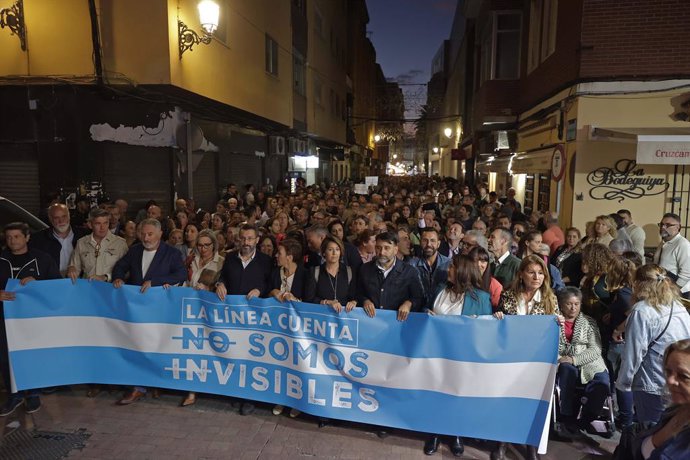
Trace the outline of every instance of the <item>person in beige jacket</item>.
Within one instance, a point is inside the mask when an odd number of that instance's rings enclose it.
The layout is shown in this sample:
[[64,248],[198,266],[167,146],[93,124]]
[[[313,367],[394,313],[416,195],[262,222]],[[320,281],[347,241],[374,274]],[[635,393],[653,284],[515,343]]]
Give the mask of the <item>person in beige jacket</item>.
[[[577,288],[567,287],[557,293],[559,308],[563,316],[559,340],[559,363],[557,379],[560,390],[560,410],[564,436],[577,436],[580,430],[585,430],[591,434],[599,434],[591,424],[597,417],[610,391],[610,379],[602,354],[602,343],[598,327],[594,319],[581,313],[582,292]],[[581,402],[576,390],[578,384],[585,385],[584,392],[586,399],[579,421],[577,418]]]

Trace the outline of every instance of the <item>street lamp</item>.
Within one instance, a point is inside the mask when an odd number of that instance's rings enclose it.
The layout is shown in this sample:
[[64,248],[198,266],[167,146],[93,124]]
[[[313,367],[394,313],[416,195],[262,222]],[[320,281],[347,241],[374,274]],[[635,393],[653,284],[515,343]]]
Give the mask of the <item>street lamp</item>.
[[449,127],[448,127],[444,129],[444,133],[446,137],[450,139],[452,137],[453,133],[451,128]]
[[213,0],[201,0],[198,5],[198,11],[201,26],[204,32],[201,36],[193,30],[188,28],[186,24],[178,19],[179,58],[182,59],[182,54],[188,50],[192,51],[193,46],[201,43],[208,44],[211,42],[213,34],[217,28],[219,23],[220,9],[219,5]]
[[378,143],[381,139],[381,136],[378,134],[377,133],[374,137],[374,142]]
[[439,148],[437,147],[433,147],[432,150],[435,154],[439,152]]

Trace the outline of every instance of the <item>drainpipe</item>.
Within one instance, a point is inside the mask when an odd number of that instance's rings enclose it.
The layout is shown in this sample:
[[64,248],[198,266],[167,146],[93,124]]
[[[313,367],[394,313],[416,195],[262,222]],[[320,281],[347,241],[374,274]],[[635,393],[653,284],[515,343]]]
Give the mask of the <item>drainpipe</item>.
[[103,69],[101,52],[100,35],[97,12],[96,9],[95,0],[88,0],[91,26],[91,33],[93,49],[93,55],[96,80],[98,86],[103,86],[104,82],[103,77]]

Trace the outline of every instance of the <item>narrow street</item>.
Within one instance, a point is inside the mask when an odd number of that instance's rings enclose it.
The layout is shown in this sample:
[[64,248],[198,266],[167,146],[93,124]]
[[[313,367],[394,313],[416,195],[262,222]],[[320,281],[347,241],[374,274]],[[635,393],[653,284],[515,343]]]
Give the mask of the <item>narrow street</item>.
[[[422,451],[425,435],[395,429],[386,439],[380,439],[372,428],[348,423],[341,423],[320,429],[314,419],[305,415],[292,419],[286,415],[273,416],[268,405],[260,405],[254,414],[242,417],[229,401],[208,396],[199,398],[196,405],[185,408],[178,407],[182,395],[171,393],[164,394],[157,400],[150,398],[132,405],[121,407],[114,404],[120,392],[103,392],[94,399],[85,397],[84,386],[42,397],[43,408],[34,415],[25,415],[21,409],[5,419],[5,441],[0,447],[0,459],[42,459],[55,458],[53,444],[60,441],[56,433],[80,433],[85,440],[82,448],[71,449],[68,459],[291,459],[302,458],[325,459],[398,459],[453,458],[445,443],[434,456],[426,457]],[[607,459],[615,447],[617,440],[583,438],[582,441],[570,443],[550,441],[548,454],[540,458],[558,460],[593,458]],[[463,458],[489,460],[490,444],[468,440]],[[14,442],[20,438],[21,428],[15,433],[19,423],[30,429],[33,423],[38,433],[19,446]],[[521,459],[520,451],[513,448],[508,458]],[[42,454],[38,449],[42,446],[46,449]],[[52,439],[46,432],[53,433]]]

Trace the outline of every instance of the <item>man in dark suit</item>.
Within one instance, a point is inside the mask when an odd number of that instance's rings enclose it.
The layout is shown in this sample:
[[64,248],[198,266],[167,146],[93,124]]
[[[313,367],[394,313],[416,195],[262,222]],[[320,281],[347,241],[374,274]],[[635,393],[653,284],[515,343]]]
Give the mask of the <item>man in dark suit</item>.
[[489,250],[494,254],[494,263],[492,266],[492,274],[502,285],[505,290],[509,288],[520,266],[521,260],[510,253],[510,247],[512,243],[512,236],[509,230],[502,228],[496,228],[491,233],[489,237],[488,244]]
[[270,277],[273,265],[271,257],[257,250],[258,234],[256,227],[246,224],[240,228],[238,237],[239,249],[228,254],[225,259],[216,287],[216,292],[220,300],[224,300],[226,295],[245,295],[249,300],[253,297],[266,297],[270,289]]
[[[240,228],[238,240],[239,250],[229,253],[225,258],[216,287],[216,293],[221,301],[225,300],[226,295],[244,295],[249,299],[256,297],[264,297],[268,295],[271,286],[272,258],[257,250],[258,234],[256,227],[246,224]],[[254,412],[255,406],[251,401],[243,401],[240,408],[240,415],[248,415]]]
[[375,259],[361,266],[358,279],[358,303],[363,306],[367,314],[371,317],[375,316],[375,308],[398,310],[397,320],[404,321],[408,316],[410,311],[420,311],[424,302],[424,290],[417,269],[401,261],[397,260],[398,244],[397,234],[393,232],[383,232],[376,236]]
[[61,276],[65,277],[68,268],[71,255],[78,240],[90,232],[84,228],[71,226],[69,210],[66,205],[59,203],[54,203],[48,209],[48,214],[50,227],[33,235],[30,240],[29,247],[49,254],[59,268]]
[[[119,289],[124,283],[127,278],[127,284],[141,286],[140,293],[145,293],[151,286],[162,286],[166,289],[172,285],[184,282],[188,275],[179,251],[161,240],[163,234],[160,222],[156,219],[146,219],[141,222],[140,238],[142,242],[131,247],[127,253],[115,265],[112,272],[113,286]],[[143,397],[146,393],[146,388],[136,387],[117,403],[121,405],[127,405],[135,402]]]

